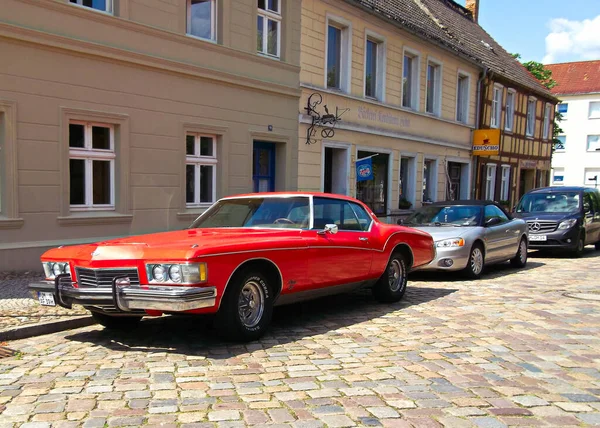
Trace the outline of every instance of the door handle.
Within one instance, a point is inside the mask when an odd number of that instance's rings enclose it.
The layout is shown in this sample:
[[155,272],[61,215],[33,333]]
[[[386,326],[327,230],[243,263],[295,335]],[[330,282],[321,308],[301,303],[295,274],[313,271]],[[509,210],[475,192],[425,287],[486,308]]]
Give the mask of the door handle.
[[359,237],[358,239],[361,241],[368,241],[368,238],[366,237]]

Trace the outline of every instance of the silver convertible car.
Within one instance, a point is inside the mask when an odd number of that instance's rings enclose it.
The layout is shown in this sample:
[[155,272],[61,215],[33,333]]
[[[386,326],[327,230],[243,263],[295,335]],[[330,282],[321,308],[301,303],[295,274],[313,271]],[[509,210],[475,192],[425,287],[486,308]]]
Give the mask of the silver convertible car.
[[475,279],[480,277],[485,265],[508,261],[515,267],[524,267],[527,261],[528,241],[528,230],[526,222],[520,219],[513,218],[494,202],[469,200],[470,201],[455,201],[439,202],[419,208],[407,218],[399,223],[403,225],[416,228],[430,234],[434,238],[437,254],[432,262],[419,268],[418,270],[436,270],[455,271],[462,270],[469,277]]

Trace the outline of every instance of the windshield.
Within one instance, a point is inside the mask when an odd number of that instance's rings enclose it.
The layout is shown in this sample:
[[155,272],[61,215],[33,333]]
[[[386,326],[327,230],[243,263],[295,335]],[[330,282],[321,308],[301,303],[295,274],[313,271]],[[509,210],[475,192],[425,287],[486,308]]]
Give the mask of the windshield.
[[265,198],[253,197],[225,200],[219,201],[193,223],[190,228],[250,227],[257,228],[282,228],[295,229],[308,228],[310,219],[309,198],[305,197],[287,197]]
[[410,225],[436,225],[440,226],[444,225],[463,226],[479,226],[481,217],[481,206],[428,206],[419,209],[405,220],[403,224]]
[[537,193],[527,194],[522,198],[517,207],[517,212],[544,213],[564,213],[576,211],[580,210],[580,196],[578,192],[554,192],[550,193]]

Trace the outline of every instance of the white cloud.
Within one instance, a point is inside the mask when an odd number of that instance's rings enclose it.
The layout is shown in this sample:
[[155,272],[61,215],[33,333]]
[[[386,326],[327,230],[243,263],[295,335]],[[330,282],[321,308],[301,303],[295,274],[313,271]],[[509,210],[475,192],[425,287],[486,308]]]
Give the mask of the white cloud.
[[546,64],[564,61],[587,60],[593,60],[600,59],[600,15],[592,19],[587,19],[580,21],[573,21],[562,18],[554,19],[549,22],[550,33],[546,38],[546,54],[542,62]]

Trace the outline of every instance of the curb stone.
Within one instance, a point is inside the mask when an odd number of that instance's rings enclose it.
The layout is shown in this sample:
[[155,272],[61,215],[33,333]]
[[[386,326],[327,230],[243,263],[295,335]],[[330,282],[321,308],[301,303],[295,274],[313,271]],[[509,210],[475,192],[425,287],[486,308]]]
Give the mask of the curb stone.
[[16,340],[30,337],[43,335],[78,328],[84,327],[96,324],[95,320],[90,316],[81,316],[79,317],[74,317],[68,320],[54,321],[10,328],[0,332],[0,341]]

